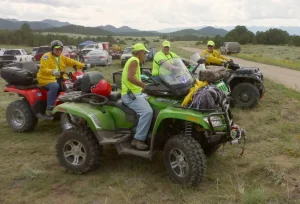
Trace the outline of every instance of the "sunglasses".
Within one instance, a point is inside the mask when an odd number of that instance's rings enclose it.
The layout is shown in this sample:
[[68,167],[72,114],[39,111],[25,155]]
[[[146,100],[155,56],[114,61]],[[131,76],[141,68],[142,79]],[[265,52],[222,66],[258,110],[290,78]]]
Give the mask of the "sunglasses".
[[211,45],[209,45],[207,46],[212,48],[214,46]]

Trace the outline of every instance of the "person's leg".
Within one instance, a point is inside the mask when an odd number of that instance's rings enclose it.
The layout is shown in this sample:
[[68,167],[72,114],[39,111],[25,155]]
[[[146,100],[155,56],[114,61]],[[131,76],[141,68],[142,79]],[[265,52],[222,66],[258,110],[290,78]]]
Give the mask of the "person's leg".
[[136,134],[134,135],[134,139],[132,143],[132,145],[137,147],[139,149],[146,149],[149,147],[144,142],[146,139],[151,125],[153,113],[153,111],[150,105],[145,98],[148,95],[142,94],[137,94],[135,100],[133,100],[127,95],[123,95],[122,98],[123,103],[136,112],[140,117],[139,116],[139,121],[136,130]]
[[48,91],[47,96],[47,106],[46,113],[47,115],[51,115],[51,110],[55,102],[60,86],[58,83],[54,82],[52,83],[50,83],[44,86]]
[[59,90],[57,91],[61,92],[63,88],[62,84],[63,82],[63,78],[57,78],[57,82],[59,85]]

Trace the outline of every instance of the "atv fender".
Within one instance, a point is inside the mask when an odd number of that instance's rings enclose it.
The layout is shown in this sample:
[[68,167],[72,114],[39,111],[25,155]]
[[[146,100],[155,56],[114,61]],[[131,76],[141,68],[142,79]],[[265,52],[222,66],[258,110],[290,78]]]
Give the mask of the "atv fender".
[[181,108],[173,107],[169,107],[165,109],[160,111],[158,115],[153,129],[152,136],[153,137],[151,143],[151,151],[154,152],[158,149],[159,149],[161,145],[165,145],[162,143],[165,143],[167,139],[164,135],[160,135],[158,132],[161,125],[163,125],[163,121],[168,119],[172,119],[190,122],[195,123],[201,125],[204,129],[209,130],[211,129],[210,125],[204,120],[211,112],[202,112],[190,109]]
[[113,118],[109,112],[105,110],[98,106],[93,105],[86,103],[82,103],[66,102],[57,106],[53,109],[53,113],[62,112],[71,114],[84,119],[88,124],[93,131],[102,130],[102,129],[107,130],[115,130],[115,124]]
[[235,75],[230,76],[230,78],[225,82],[230,85],[231,89],[232,88],[231,85],[232,82],[236,80],[242,80],[246,81],[244,80],[254,81],[258,83],[263,84],[263,81],[255,75],[237,75],[233,74]]
[[37,102],[35,101],[46,101],[47,99],[47,90],[42,90],[37,88],[27,89],[20,89],[13,86],[9,86],[4,88],[4,92],[7,92],[16,93],[20,96],[26,98],[31,107],[32,106]]
[[210,127],[208,123],[203,119],[208,116],[208,113],[202,113],[199,111],[194,110],[190,109],[186,109],[173,107],[168,107],[168,108],[161,110],[158,115],[153,129],[153,134],[157,134],[155,133],[157,132],[159,127],[163,120],[168,119],[176,119],[196,123],[200,125],[205,129],[210,129]]

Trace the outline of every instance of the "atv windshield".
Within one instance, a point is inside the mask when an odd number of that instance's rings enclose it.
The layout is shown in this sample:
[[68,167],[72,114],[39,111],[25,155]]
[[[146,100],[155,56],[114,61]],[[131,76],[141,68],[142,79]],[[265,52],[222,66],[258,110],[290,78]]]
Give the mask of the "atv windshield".
[[196,66],[198,66],[196,70],[195,69],[195,74],[198,74],[200,70],[202,70],[206,69],[206,68],[205,64],[200,64],[199,67],[197,61],[202,58],[201,57],[199,54],[200,53],[193,53],[190,57],[190,64],[195,67]]
[[176,85],[176,86],[180,85],[185,86],[193,82],[193,79],[190,73],[180,58],[173,58],[163,62],[160,66],[159,71],[159,75],[160,79],[170,86],[172,86]]

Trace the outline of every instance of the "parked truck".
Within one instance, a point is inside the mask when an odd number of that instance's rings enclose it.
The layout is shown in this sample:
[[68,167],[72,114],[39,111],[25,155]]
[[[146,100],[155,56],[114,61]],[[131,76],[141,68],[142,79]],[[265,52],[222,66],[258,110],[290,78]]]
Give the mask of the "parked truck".
[[228,55],[234,53],[239,53],[241,50],[241,45],[237,42],[224,42],[224,45],[220,47],[221,54],[225,54]]
[[0,68],[1,68],[7,64],[14,62],[31,61],[33,61],[33,56],[28,54],[25,50],[21,49],[7,49],[9,50],[5,50],[3,56],[0,56]]

